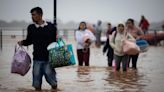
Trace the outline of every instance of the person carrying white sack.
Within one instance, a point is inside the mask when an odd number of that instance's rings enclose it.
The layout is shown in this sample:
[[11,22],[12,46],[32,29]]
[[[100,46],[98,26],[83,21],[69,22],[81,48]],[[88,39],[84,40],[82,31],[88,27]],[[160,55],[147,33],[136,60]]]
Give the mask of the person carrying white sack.
[[123,52],[123,42],[125,39],[129,39],[127,40],[135,42],[135,40],[130,33],[126,32],[125,27],[123,23],[119,23],[117,26],[117,28],[116,32],[113,32],[109,42],[114,51],[114,58],[117,72],[118,71],[120,70],[120,65],[122,61],[122,67],[124,72],[128,71],[127,70],[127,62],[129,57],[128,56],[130,55],[128,55]]
[[[126,22],[127,27],[126,30],[128,32],[137,40],[141,39],[142,35],[144,35],[144,34],[141,29],[140,29],[137,27],[136,27],[134,19],[129,18]],[[139,56],[139,52],[138,54],[132,55],[129,56],[128,65],[129,68],[130,66],[130,61],[132,61],[132,69],[136,70],[137,68],[137,61]]]
[[95,41],[96,39],[92,32],[89,30],[88,30],[85,22],[81,22],[79,26],[79,28],[75,33],[75,39],[77,43],[77,54],[78,58],[79,66],[83,66],[83,63],[85,63],[85,66],[89,66],[90,51],[90,47],[91,43]]

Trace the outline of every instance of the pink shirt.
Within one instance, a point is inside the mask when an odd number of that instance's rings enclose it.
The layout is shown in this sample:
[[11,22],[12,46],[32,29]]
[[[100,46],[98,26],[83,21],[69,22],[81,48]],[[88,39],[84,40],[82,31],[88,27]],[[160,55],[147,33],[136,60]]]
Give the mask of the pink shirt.
[[141,31],[142,30],[138,28],[134,26],[134,27],[130,29],[131,28],[127,28],[127,32],[131,33],[131,34],[134,38],[138,38],[137,37],[142,35],[144,33]]

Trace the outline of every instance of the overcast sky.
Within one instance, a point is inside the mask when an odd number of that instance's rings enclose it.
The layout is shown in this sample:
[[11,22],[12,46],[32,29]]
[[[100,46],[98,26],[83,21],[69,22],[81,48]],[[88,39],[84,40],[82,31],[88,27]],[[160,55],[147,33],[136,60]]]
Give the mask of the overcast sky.
[[[82,21],[95,22],[98,20],[107,21],[109,21],[113,23],[116,23],[120,21],[124,21],[128,19],[129,18],[133,18],[138,21],[140,20],[140,16],[143,14],[150,22],[155,22],[164,20],[164,0],[57,0],[57,18],[64,22],[73,21],[78,22]],[[29,12],[30,12],[31,8],[38,6],[42,7],[42,8],[44,12],[44,19],[54,20],[53,19],[53,0],[0,0],[0,19],[8,21],[19,20],[31,21],[31,16]]]

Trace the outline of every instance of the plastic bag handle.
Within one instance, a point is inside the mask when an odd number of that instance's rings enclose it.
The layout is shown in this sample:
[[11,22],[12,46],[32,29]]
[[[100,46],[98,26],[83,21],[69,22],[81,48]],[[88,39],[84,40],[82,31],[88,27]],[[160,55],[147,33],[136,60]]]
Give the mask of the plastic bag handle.
[[24,51],[26,51],[23,47],[23,46],[18,45],[20,44],[16,44],[15,47],[15,53],[20,49]]
[[57,42],[59,46],[60,48],[61,46],[61,41],[64,45],[65,46],[66,45],[63,39],[61,37],[59,38],[58,38]]

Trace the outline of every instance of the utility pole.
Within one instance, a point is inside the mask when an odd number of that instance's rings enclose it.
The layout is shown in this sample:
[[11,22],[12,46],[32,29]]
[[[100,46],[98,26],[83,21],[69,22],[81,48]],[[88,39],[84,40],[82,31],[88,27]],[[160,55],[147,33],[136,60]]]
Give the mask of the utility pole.
[[56,16],[56,10],[57,6],[56,8],[57,4],[56,6],[56,0],[54,0],[54,21],[53,21],[55,26],[57,27]]
[[2,37],[3,39],[2,34],[2,29],[0,29],[0,52],[2,49],[3,44],[3,40]]
[[57,3],[56,5],[57,0],[54,0],[54,21],[53,22],[56,29],[56,30],[57,35],[55,36],[58,36],[58,32],[59,34],[57,27],[57,18],[56,14],[57,10]]

